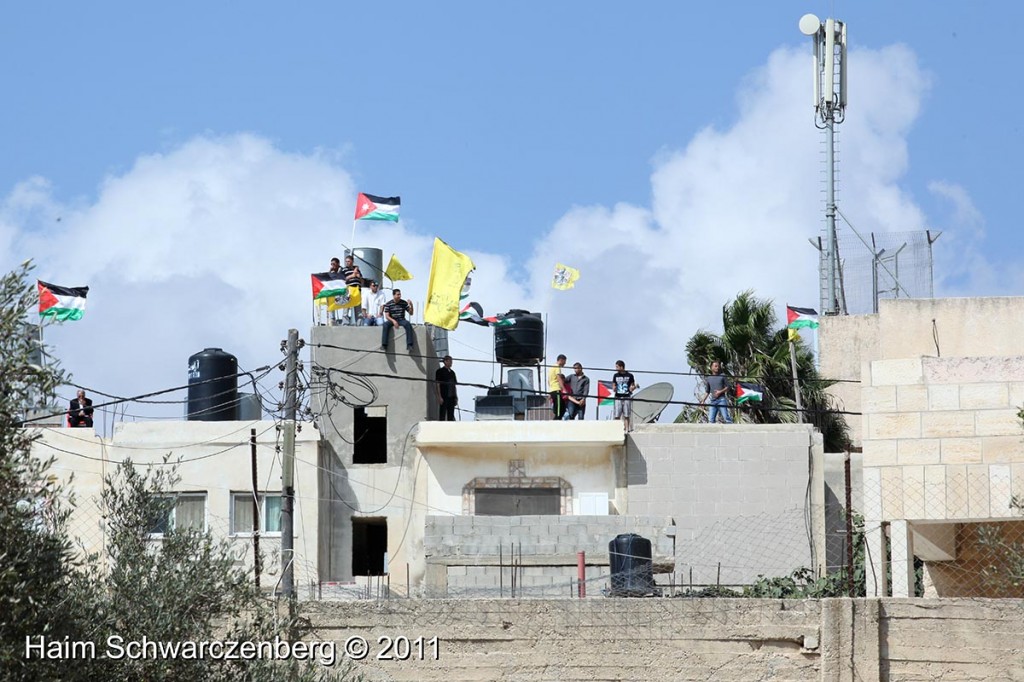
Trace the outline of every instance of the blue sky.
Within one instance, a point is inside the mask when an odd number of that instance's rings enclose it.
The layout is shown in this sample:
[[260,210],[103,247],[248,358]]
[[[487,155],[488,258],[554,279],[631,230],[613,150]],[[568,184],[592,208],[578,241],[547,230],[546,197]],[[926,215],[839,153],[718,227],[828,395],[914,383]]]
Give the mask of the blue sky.
[[[158,347],[169,363],[144,377],[130,376],[91,356],[62,353],[80,380],[121,393],[177,383],[186,356],[215,340],[258,365],[259,347],[275,346],[289,325],[308,325],[308,308],[292,319],[290,300],[246,312],[237,337],[217,327],[225,311],[191,305],[197,296],[237,296],[247,287],[230,262],[246,258],[252,273],[292,267],[307,274],[348,241],[354,191],[403,196],[402,231],[366,231],[360,245],[403,244],[425,283],[425,245],[434,234],[478,257],[476,286],[488,313],[508,305],[544,309],[554,316],[551,339],[592,366],[609,367],[619,353],[647,358],[658,369],[686,370],[680,346],[697,327],[713,327],[724,300],[747,286],[781,303],[817,305],[816,258],[803,237],[816,235],[821,208],[810,90],[810,42],[796,28],[805,11],[846,20],[851,46],[850,122],[841,129],[841,207],[866,230],[934,229],[946,232],[936,247],[938,290],[945,295],[1019,294],[1022,241],[1016,234],[1017,159],[1023,147],[1013,72],[1020,53],[1006,30],[1024,18],[1024,6],[1013,2],[785,2],[712,3],[650,2],[631,7],[609,2],[277,3],[22,3],[8,7],[0,24],[0,50],[6,105],[0,111],[0,195],[5,197],[0,238],[6,268],[25,256],[35,257],[41,279],[94,286],[83,328],[54,330],[54,342],[132,343],[123,309],[142,312],[124,290],[175,298],[166,309],[188,313],[190,334],[178,330]],[[581,287],[556,299],[543,288],[555,260],[582,266]],[[599,282],[629,275],[633,291],[610,309]],[[649,334],[623,339],[608,333],[609,323]],[[304,242],[304,249],[274,254],[277,239]],[[466,331],[466,343],[486,350],[489,340]],[[792,279],[766,265],[765,260],[799,272]],[[733,277],[733,273],[767,268],[766,277]],[[196,220],[195,187],[207,200]],[[52,249],[76,244],[74,258]],[[188,191],[169,190],[185,177]],[[197,248],[214,255],[195,261]],[[665,350],[647,353],[653,339]]]

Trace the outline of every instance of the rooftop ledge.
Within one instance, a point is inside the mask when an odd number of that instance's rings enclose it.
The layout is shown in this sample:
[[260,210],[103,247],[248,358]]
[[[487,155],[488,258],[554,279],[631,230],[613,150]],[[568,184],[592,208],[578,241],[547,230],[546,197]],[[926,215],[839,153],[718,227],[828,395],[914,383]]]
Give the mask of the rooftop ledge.
[[625,435],[622,422],[617,420],[597,421],[495,421],[438,422],[420,422],[416,441],[417,447],[424,448],[463,445],[480,446],[484,445],[519,444],[532,443],[566,447],[597,446],[609,447],[624,445]]

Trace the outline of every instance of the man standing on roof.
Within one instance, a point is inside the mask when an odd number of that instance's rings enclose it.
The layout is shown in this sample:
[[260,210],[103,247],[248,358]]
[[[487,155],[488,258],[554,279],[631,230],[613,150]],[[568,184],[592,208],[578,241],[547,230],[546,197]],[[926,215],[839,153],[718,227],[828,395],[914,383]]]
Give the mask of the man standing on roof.
[[[362,276],[359,267],[354,264],[354,257],[350,254],[345,256],[345,265],[340,271],[346,282],[346,286],[350,287],[361,288],[362,282]],[[361,306],[357,305],[347,309],[346,318],[352,325],[362,324]]]
[[711,373],[706,379],[708,390],[707,400],[709,407],[708,419],[711,424],[715,423],[720,412],[725,423],[732,424],[732,418],[730,413],[727,394],[730,387],[729,378],[723,374],[720,361],[713,361],[711,365]]
[[449,354],[442,359],[443,366],[436,370],[434,386],[439,408],[438,421],[455,421],[455,410],[458,404],[457,389],[457,378],[455,372],[451,369],[453,360]]
[[569,391],[566,419],[571,420],[576,419],[583,420],[585,416],[586,402],[589,391],[590,382],[588,377],[584,374],[582,364],[576,361],[573,366],[574,374],[570,376],[568,380],[569,386]]
[[624,361],[618,360],[615,364],[616,370],[612,381],[615,393],[615,399],[612,418],[624,420],[624,427],[627,432],[631,430],[632,394],[638,387],[632,374],[625,369]]
[[562,370],[567,360],[565,354],[559,354],[556,360],[556,364],[550,367],[548,371],[548,390],[552,401],[553,417],[556,420],[561,420],[565,412],[565,404],[562,395],[566,387]]

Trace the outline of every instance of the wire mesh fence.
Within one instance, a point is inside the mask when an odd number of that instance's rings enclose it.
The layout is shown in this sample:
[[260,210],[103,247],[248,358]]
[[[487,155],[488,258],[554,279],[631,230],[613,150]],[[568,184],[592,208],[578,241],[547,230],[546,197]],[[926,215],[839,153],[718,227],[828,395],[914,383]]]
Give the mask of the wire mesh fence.
[[865,469],[864,490],[864,527],[868,596],[889,596],[1024,598],[1024,466],[1016,464],[978,464],[894,466]]

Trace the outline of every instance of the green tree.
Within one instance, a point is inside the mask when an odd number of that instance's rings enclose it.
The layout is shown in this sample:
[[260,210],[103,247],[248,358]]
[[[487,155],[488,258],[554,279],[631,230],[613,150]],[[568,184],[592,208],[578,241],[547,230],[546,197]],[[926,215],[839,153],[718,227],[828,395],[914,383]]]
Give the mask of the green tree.
[[0,278],[0,679],[60,679],[60,663],[46,662],[29,666],[24,658],[26,636],[80,639],[84,615],[78,593],[82,586],[80,566],[65,527],[70,507],[65,501],[68,492],[46,475],[51,462],[34,458],[29,450],[38,432],[20,426],[28,408],[50,400],[63,380],[62,372],[32,364],[33,342],[25,332],[26,312],[36,300],[34,290],[27,282],[32,267],[28,263]]
[[108,541],[102,555],[85,557],[69,537],[67,524],[74,502],[66,486],[58,485],[48,471],[53,461],[34,458],[31,447],[40,434],[25,417],[29,407],[52,403],[56,389],[68,379],[58,368],[33,365],[33,342],[24,331],[27,311],[37,302],[35,290],[28,282],[31,266],[27,264],[0,279],[0,680],[245,680],[249,681],[353,679],[339,657],[334,669],[313,662],[190,660],[166,657],[133,660],[101,658],[71,661],[25,656],[27,637],[47,641],[94,642],[97,654],[106,653],[109,636],[170,642],[214,640],[271,641],[305,635],[300,615],[288,616],[276,601],[257,592],[246,571],[234,564],[226,544],[203,532],[169,529],[161,541],[153,540],[149,534],[175,503],[172,491],[177,481],[173,465],[139,469],[125,461],[106,479],[102,501]]
[[[758,298],[748,289],[723,307],[723,331],[720,336],[703,329],[696,332],[686,344],[687,359],[691,367],[707,373],[713,360],[720,362],[725,372],[738,380],[759,384],[766,388],[764,402],[740,408],[742,420],[761,423],[791,423],[797,421],[796,405],[789,350],[787,328],[778,324],[772,301]],[[814,365],[813,353],[799,339],[796,343],[798,373],[805,419],[821,431],[827,452],[842,452],[849,444],[848,427],[842,414],[838,412],[834,400],[825,390],[836,382],[820,377]],[[683,412],[683,419],[696,417],[697,411]]]

